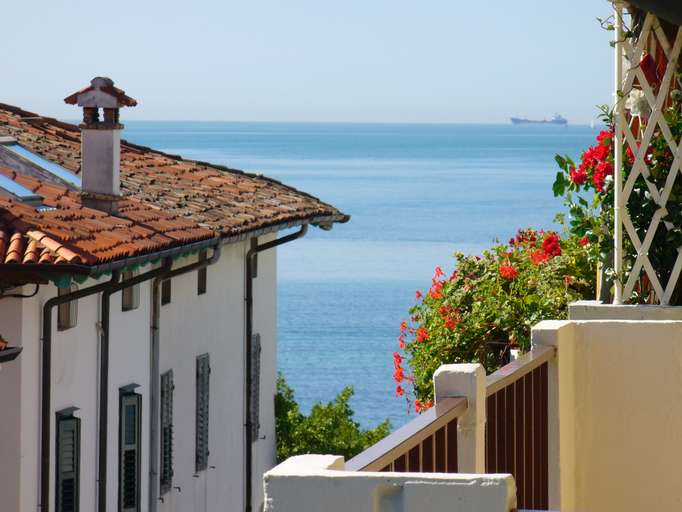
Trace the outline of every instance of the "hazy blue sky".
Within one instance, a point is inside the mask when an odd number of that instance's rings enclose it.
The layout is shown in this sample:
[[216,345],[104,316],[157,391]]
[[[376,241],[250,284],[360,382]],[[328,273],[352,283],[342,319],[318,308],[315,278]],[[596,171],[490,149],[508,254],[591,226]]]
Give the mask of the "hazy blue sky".
[[141,103],[123,114],[126,119],[460,122],[506,122],[510,115],[545,117],[559,111],[575,123],[587,123],[595,116],[594,104],[611,101],[613,64],[609,38],[594,19],[611,13],[607,0],[467,0],[406,1],[402,0],[144,0],[129,1],[23,0],[2,3],[2,44],[0,48],[0,101],[63,118],[76,118],[75,108],[64,105],[61,99],[87,83],[93,75],[107,75]]

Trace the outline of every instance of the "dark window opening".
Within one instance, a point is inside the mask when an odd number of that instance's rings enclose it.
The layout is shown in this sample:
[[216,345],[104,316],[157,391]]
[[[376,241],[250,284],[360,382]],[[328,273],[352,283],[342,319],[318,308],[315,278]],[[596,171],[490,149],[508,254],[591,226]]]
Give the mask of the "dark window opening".
[[162,282],[161,289],[161,304],[164,305],[171,303],[171,280],[167,279]]
[[56,512],[79,512],[80,444],[80,419],[75,417],[71,414],[64,415],[57,413],[56,442]]
[[[122,291],[122,311],[129,311],[137,309],[139,306],[140,285],[134,285],[124,288]],[[131,279],[137,275],[137,272],[133,271],[126,271],[122,273],[122,277],[123,281]]]
[[141,432],[141,395],[127,392],[122,392],[120,396],[119,413],[119,512],[140,512],[140,486],[141,482],[140,465],[141,448],[140,444]]
[[[63,303],[58,305],[58,330],[61,331],[75,327],[77,323],[78,300],[75,300]],[[58,288],[58,296],[63,296],[78,290],[77,285],[73,284],[67,287],[62,287]]]

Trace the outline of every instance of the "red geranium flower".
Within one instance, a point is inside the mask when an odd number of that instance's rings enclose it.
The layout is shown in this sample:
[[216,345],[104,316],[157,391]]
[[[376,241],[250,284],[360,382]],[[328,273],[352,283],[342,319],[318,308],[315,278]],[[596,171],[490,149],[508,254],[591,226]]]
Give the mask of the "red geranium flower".
[[534,265],[539,265],[549,260],[549,255],[542,250],[539,250],[531,252],[529,256],[531,261]]
[[415,294],[416,300],[418,300],[422,299],[423,295],[422,294],[419,290],[416,290]]
[[429,334],[425,327],[421,327],[417,329],[416,334],[416,341],[420,343],[424,342],[425,341],[429,338]]
[[589,239],[586,235],[578,240],[579,245],[583,247],[584,247],[589,244]]
[[396,392],[395,390],[396,396],[398,396],[399,397],[404,395],[404,389],[399,385],[396,386]]
[[577,185],[583,185],[587,180],[588,176],[585,168],[581,165],[578,169],[572,167],[569,172],[569,176],[571,181]]
[[500,265],[499,270],[501,277],[508,280],[512,280],[518,276],[519,274],[518,270],[511,265]]
[[559,236],[555,233],[549,233],[544,239],[542,245],[542,249],[548,256],[552,257],[561,255],[561,251],[560,240]]

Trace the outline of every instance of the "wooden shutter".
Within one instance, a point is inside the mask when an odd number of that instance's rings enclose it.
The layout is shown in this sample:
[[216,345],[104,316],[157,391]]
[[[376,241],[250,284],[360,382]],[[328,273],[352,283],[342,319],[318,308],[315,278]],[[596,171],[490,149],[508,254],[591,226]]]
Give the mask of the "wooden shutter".
[[195,455],[195,463],[196,473],[206,469],[208,465],[209,447],[209,393],[210,361],[209,354],[204,354],[197,357],[196,364],[196,404]]
[[[198,270],[197,293],[198,295],[205,294],[207,289],[207,273],[208,269],[205,267]],[[199,253],[199,261],[205,261],[207,258],[207,252],[204,250]]]
[[161,438],[160,473],[160,491],[163,495],[170,490],[172,486],[173,470],[173,393],[174,387],[172,370],[169,370],[161,375]]
[[251,416],[252,442],[258,441],[260,424],[259,425],[260,399],[260,381],[261,359],[261,342],[259,333],[252,336],[252,344],[251,348],[252,352],[251,379],[251,410],[250,412]]
[[132,393],[122,393],[120,399],[119,468],[119,512],[140,512],[140,459],[141,445],[140,441],[141,427],[141,395]]
[[62,416],[57,414],[56,463],[56,512],[79,512],[79,481],[80,459],[80,419],[72,416]]

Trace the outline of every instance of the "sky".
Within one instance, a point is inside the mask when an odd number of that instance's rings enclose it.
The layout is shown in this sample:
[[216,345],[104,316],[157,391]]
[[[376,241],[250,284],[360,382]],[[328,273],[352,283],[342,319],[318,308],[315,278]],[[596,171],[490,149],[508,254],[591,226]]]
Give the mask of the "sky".
[[608,16],[612,10],[607,0],[468,0],[405,1],[401,0],[121,0],[22,0],[2,3],[2,44],[0,48],[0,101],[63,119],[76,119],[80,114],[61,100],[87,84],[94,75],[108,76],[139,101],[139,105],[122,113],[124,119],[173,120],[397,122],[507,122],[510,115],[545,118],[559,112],[573,123],[589,123],[596,115],[595,105],[612,101],[613,59],[609,33],[601,29],[595,18]]

